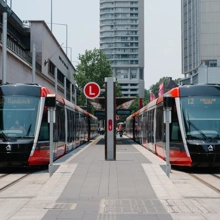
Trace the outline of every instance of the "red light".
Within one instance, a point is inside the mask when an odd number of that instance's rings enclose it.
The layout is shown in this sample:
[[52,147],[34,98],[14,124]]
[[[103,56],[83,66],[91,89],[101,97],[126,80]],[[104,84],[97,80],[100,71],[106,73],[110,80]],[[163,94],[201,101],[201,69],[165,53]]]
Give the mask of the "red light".
[[112,120],[110,118],[108,121],[108,130],[111,131],[112,131]]

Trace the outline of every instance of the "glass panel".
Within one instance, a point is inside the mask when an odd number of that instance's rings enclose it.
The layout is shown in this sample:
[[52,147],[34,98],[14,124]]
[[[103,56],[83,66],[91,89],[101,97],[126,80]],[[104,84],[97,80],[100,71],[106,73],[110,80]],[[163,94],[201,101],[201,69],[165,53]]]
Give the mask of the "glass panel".
[[204,139],[202,140],[209,138],[220,138],[220,116],[219,112],[220,106],[220,98],[215,96],[206,96],[204,97],[200,96],[202,97],[182,98],[181,100],[183,119],[184,119],[185,131],[187,138],[192,139]]
[[6,137],[32,137],[35,135],[36,123],[37,118],[38,114],[39,102],[40,98],[39,97],[17,96],[4,96],[0,97],[0,135],[2,135]]

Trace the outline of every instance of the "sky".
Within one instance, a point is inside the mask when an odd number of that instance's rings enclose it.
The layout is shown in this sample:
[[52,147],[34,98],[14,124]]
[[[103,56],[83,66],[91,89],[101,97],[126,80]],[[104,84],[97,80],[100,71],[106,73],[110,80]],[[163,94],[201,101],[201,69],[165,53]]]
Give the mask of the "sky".
[[[7,0],[8,5],[11,6],[16,15],[22,20],[44,20],[51,28],[51,1],[52,1],[52,23],[57,23],[52,25],[52,31],[59,43],[66,47],[66,26],[68,30],[67,38],[68,40],[68,57],[72,59],[73,65],[77,65],[78,61],[78,54],[85,54],[85,50],[92,50],[99,47],[99,0],[16,0]],[[183,78],[181,71],[181,0],[145,0],[145,68],[144,72],[145,76],[145,89],[149,89],[151,85],[157,83],[161,77]],[[70,54],[72,50],[72,55]]]

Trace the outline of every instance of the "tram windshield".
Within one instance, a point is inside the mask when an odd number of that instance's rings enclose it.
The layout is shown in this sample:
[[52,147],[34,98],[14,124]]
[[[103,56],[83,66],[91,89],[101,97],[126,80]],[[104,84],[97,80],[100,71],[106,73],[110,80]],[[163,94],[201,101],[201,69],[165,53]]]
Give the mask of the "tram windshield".
[[40,98],[39,97],[21,96],[1,96],[0,99],[0,138],[7,139],[19,138],[26,137],[33,137],[35,134],[36,120],[37,122],[39,102]]
[[200,139],[205,140],[216,139],[220,139],[220,97],[214,96],[210,97],[206,96],[204,97],[200,97],[196,96],[198,97],[193,97],[181,98],[181,104],[184,122],[185,131],[187,139]]

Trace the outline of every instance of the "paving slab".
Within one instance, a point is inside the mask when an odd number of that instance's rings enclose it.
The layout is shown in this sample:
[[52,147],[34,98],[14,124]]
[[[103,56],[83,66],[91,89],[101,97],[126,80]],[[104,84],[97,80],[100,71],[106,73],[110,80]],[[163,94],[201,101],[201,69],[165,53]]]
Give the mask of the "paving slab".
[[104,158],[104,138],[101,136],[95,140],[82,146],[54,163],[55,171],[51,178],[47,172],[38,173],[31,176],[5,191],[0,193],[0,219],[21,220],[41,219],[46,220],[56,219],[93,220],[156,220],[202,219],[210,220],[215,219],[220,219],[220,194],[209,188],[191,177],[186,173],[176,170],[172,170],[169,179],[164,171],[165,162],[149,151],[124,136],[118,140],[121,143],[116,146],[116,161],[106,161]]

